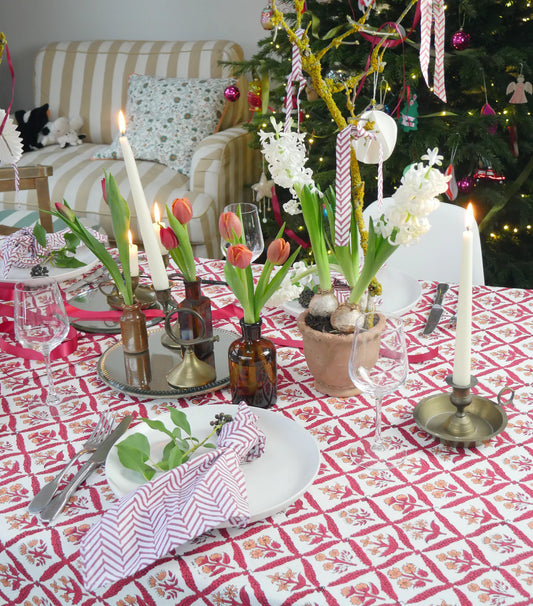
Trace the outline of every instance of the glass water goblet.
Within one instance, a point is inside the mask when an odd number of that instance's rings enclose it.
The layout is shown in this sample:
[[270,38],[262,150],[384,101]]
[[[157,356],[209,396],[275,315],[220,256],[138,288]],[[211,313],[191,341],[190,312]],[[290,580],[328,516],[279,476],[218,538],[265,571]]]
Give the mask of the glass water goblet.
[[58,407],[62,400],[56,391],[50,364],[50,353],[67,336],[69,329],[69,321],[65,309],[61,292],[56,282],[52,281],[38,284],[26,283],[16,283],[14,291],[14,322],[16,339],[25,347],[30,348],[43,354],[45,360],[48,388],[45,402],[41,399],[29,405],[31,409],[45,405],[44,415],[49,416],[60,416],[60,412]]
[[373,396],[375,404],[375,428],[373,437],[369,440],[363,438],[364,452],[359,464],[363,467],[374,470],[393,469],[399,467],[406,455],[406,446],[400,433],[393,426],[384,431],[382,417],[382,403],[384,396],[389,395],[405,382],[408,372],[408,360],[403,322],[400,317],[375,311],[363,314],[357,319],[349,364],[349,375],[354,385],[366,396]]
[[[259,216],[258,209],[256,205],[252,203],[237,203],[224,206],[224,212],[232,212],[240,217],[243,229],[244,242],[252,253],[252,261],[256,260],[262,253],[264,249],[264,241]],[[231,244],[222,239],[221,244],[222,253],[226,256],[226,251]]]

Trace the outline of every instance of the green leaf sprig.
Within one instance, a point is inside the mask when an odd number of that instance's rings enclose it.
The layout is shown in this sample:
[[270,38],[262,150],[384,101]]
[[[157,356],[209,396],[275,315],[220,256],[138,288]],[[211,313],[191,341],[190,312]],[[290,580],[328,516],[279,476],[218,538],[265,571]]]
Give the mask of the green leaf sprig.
[[216,449],[216,445],[207,441],[216,433],[219,433],[224,424],[233,420],[231,415],[216,415],[215,421],[210,423],[214,428],[202,441],[192,435],[190,425],[184,412],[169,406],[165,406],[170,414],[171,420],[175,427],[169,430],[162,421],[144,418],[140,419],[151,428],[167,435],[170,439],[163,449],[161,461],[154,462],[150,457],[150,444],[147,437],[140,433],[134,433],[116,445],[120,462],[125,467],[141,473],[146,480],[151,480],[157,471],[168,471],[188,461],[193,453],[201,447]]
[[[66,268],[78,268],[87,264],[75,258],[76,250],[81,241],[79,237],[73,233],[68,232],[64,234],[65,241],[65,245],[58,249],[49,251],[48,253],[39,257],[39,264],[43,266],[50,262],[51,266]],[[33,233],[39,245],[46,249],[48,245],[46,237],[47,233],[43,226],[38,221],[33,228]]]

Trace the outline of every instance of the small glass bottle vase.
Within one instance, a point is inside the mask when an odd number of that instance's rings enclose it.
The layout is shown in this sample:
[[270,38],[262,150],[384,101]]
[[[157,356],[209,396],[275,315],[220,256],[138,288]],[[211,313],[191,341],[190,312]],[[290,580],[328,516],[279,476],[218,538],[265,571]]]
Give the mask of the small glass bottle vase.
[[248,405],[261,408],[270,408],[277,400],[277,381],[276,352],[274,344],[268,339],[261,336],[262,319],[255,323],[246,323],[241,319],[241,326],[242,336],[230,345],[228,351],[228,357],[231,395],[233,404],[238,404],[244,400]]
[[124,353],[129,354],[140,354],[148,351],[148,339],[146,323],[146,317],[142,311],[140,302],[132,305],[125,305],[120,318],[120,327]]
[[[194,281],[185,281],[185,298],[178,303],[178,308],[187,308],[192,309],[198,313],[203,319],[205,323],[205,330],[204,337],[209,338],[213,336],[212,315],[210,299],[201,293],[201,282],[199,279]],[[178,322],[180,329],[180,335],[182,340],[191,340],[202,335],[202,328],[199,319],[190,313],[178,313]],[[214,366],[214,346],[212,341],[208,341],[194,346],[194,353],[201,360]]]

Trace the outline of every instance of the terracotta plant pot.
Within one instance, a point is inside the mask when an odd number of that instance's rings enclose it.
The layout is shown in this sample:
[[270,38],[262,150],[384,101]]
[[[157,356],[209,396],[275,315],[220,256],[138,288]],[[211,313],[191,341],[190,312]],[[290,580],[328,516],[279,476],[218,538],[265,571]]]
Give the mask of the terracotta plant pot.
[[[314,386],[317,391],[330,396],[346,398],[360,394],[362,392],[354,387],[349,375],[348,366],[354,334],[339,334],[327,333],[315,330],[308,326],[305,321],[308,311],[304,311],[297,319],[297,324],[303,338],[303,351],[309,369],[314,379]],[[379,322],[367,333],[366,339],[370,333],[375,331],[376,353],[378,353],[380,341],[379,336],[385,325],[384,317],[379,315]]]

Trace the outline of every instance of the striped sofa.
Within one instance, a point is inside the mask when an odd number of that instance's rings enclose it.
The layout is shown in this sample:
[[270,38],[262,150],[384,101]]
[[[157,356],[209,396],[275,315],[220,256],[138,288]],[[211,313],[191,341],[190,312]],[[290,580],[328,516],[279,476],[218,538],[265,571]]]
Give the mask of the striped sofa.
[[[90,225],[99,225],[111,235],[110,212],[103,200],[100,180],[106,170],[114,175],[123,194],[129,202],[135,239],[139,241],[136,219],[125,168],[123,160],[91,160],[96,151],[109,145],[118,133],[118,111],[126,106],[128,78],[131,73],[165,77],[216,78],[232,76],[220,62],[242,60],[242,48],[234,42],[221,40],[181,42],[108,40],[100,41],[58,42],[47,45],[37,53],[34,66],[34,106],[49,103],[51,120],[61,116],[81,116],[84,122],[81,132],[87,136],[82,145],[61,149],[56,145],[25,153],[18,166],[41,164],[52,166],[54,175],[49,179],[52,204],[65,199]],[[219,258],[218,216],[226,203],[252,199],[250,186],[258,177],[257,154],[248,145],[250,135],[242,125],[248,118],[247,92],[246,83],[241,79],[238,84],[241,94],[238,101],[228,104],[218,132],[205,138],[194,152],[190,177],[185,176],[161,163],[138,160],[137,164],[148,203],[157,201],[161,207],[178,197],[188,196],[193,206],[193,218],[190,224],[190,235],[196,256]],[[0,194],[0,214],[23,207],[35,210],[37,203],[35,191],[20,191],[16,197],[14,192]]]

